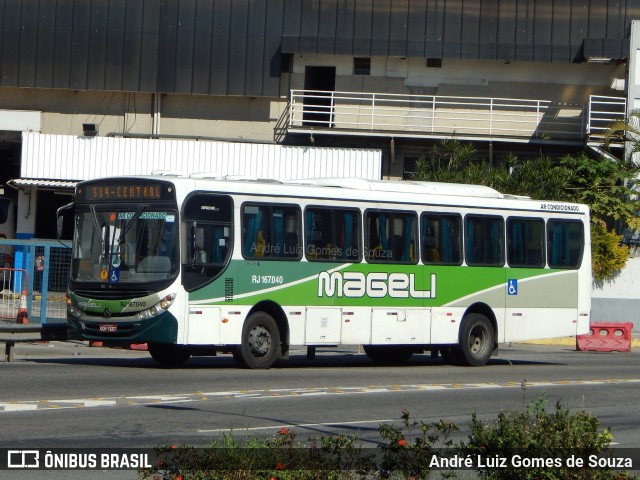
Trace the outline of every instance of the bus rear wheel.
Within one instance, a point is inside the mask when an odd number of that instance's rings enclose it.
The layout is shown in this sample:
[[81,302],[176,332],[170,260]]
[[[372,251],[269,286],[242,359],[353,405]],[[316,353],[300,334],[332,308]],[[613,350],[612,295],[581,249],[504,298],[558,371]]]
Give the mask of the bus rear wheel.
[[366,355],[372,360],[379,363],[392,364],[398,364],[407,362],[414,352],[410,347],[396,346],[364,345],[363,347]]
[[158,343],[152,343],[148,345],[148,350],[151,356],[160,366],[168,368],[180,366],[188,360],[191,356],[191,351],[179,345]]
[[244,368],[257,369],[266,369],[270,368],[277,358],[278,350],[280,347],[280,334],[276,323],[272,316],[264,312],[257,312],[249,316],[243,328],[242,341],[241,345],[237,346],[233,354],[235,360]]
[[482,366],[486,364],[492,355],[495,345],[495,333],[490,321],[484,315],[476,313],[471,313],[463,317],[460,338],[459,352],[462,360],[469,366]]

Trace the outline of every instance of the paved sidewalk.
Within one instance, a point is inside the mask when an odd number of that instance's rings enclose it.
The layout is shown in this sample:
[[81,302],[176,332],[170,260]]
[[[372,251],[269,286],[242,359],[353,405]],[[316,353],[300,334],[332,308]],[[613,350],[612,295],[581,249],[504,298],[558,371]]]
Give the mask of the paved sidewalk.
[[[542,339],[526,341],[518,342],[513,343],[520,343],[536,345],[551,345],[572,346],[576,346],[576,337],[572,336],[573,337],[563,337]],[[640,347],[640,333],[632,331],[631,348],[636,348]]]

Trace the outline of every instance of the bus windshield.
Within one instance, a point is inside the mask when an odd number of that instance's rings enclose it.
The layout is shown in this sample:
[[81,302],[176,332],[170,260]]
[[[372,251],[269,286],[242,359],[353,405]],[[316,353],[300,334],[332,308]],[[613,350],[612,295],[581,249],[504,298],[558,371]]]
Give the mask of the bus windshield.
[[77,282],[119,284],[144,284],[166,280],[177,276],[179,268],[179,260],[177,211],[142,205],[135,210],[129,205],[105,206],[93,206],[76,212],[71,274],[71,279]]

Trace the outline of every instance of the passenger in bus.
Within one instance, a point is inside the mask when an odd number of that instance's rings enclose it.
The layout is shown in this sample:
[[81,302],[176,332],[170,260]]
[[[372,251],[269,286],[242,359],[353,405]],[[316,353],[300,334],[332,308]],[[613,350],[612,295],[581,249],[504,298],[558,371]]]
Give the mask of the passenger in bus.
[[263,257],[265,254],[265,249],[267,242],[266,233],[262,230],[260,230],[257,235],[256,243],[255,248],[255,257]]

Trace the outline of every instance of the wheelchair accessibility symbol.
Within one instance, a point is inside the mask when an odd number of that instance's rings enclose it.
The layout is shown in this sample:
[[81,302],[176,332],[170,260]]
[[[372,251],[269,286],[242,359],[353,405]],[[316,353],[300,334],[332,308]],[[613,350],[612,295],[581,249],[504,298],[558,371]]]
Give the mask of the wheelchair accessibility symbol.
[[113,269],[109,277],[109,281],[113,283],[118,282],[119,282],[120,272],[121,271],[117,269]]
[[518,286],[517,279],[509,279],[507,283],[508,287],[508,295],[518,295]]

